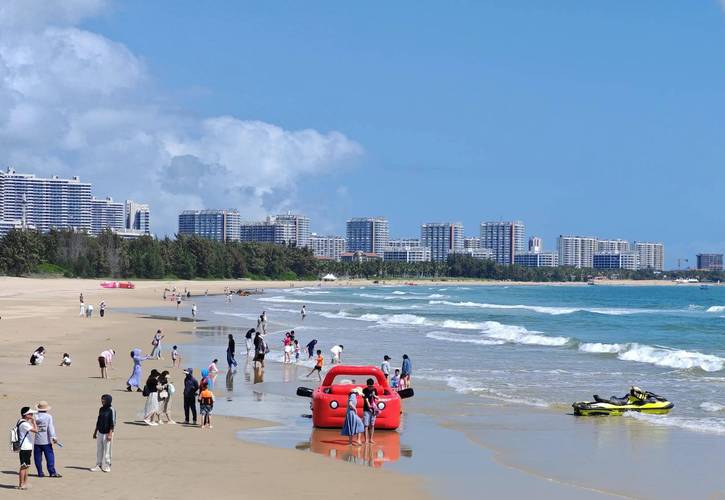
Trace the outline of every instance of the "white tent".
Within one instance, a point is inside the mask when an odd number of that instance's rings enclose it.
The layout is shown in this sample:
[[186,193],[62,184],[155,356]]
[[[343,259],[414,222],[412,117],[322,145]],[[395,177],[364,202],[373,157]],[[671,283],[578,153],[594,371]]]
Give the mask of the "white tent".
[[331,274],[327,274],[320,279],[323,281],[336,281],[337,279],[337,277],[335,275]]

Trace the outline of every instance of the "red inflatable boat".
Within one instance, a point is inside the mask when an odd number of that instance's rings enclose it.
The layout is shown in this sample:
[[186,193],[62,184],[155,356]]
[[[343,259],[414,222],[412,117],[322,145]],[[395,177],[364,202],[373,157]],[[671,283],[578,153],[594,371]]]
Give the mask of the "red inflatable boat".
[[[371,366],[357,366],[335,365],[327,373],[321,385],[315,389],[301,387],[297,388],[297,396],[313,398],[311,402],[313,426],[323,428],[342,428],[345,417],[348,397],[351,391],[357,387],[365,388],[368,377],[377,381],[374,386],[377,390],[379,412],[375,424],[375,429],[396,429],[400,426],[401,410],[401,400],[413,396],[413,390],[409,388],[397,392],[391,389],[383,373],[379,368]],[[363,409],[363,398],[357,398],[357,413],[362,417]]]

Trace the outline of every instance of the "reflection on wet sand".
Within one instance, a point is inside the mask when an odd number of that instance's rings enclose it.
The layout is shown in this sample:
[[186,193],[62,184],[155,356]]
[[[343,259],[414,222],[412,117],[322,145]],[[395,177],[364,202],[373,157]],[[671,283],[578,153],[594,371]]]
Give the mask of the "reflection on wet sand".
[[297,444],[295,449],[306,450],[335,459],[376,468],[380,467],[384,464],[398,461],[401,457],[412,458],[412,449],[401,446],[399,433],[395,431],[376,431],[375,436],[375,444],[356,446],[349,445],[347,437],[341,435],[339,429],[324,429],[314,428],[308,441]]
[[226,383],[227,401],[232,401],[232,395],[234,388],[234,375],[236,374],[236,370],[231,370],[231,369],[227,371],[225,379]]

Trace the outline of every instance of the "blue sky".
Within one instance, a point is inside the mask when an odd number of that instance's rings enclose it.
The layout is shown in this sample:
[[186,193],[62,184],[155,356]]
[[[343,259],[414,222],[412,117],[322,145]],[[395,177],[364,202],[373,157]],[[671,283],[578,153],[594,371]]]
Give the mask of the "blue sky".
[[[303,172],[282,188],[265,191],[261,206],[296,208],[312,216],[313,231],[342,233],[348,216],[383,214],[389,218],[393,236],[416,236],[422,222],[453,220],[464,222],[467,235],[476,235],[481,220],[522,219],[529,235],[541,235],[548,249],[555,248],[555,237],[562,233],[665,242],[668,265],[701,251],[725,251],[720,211],[725,165],[725,15],[718,1],[675,1],[603,2],[559,1],[235,2],[159,1],[118,1],[78,26],[125,46],[143,65],[155,104],[193,118],[228,115],[240,120],[260,120],[288,130],[314,129],[322,134],[337,131],[361,147],[359,152],[331,162],[325,169]],[[112,193],[113,185],[90,179]]]

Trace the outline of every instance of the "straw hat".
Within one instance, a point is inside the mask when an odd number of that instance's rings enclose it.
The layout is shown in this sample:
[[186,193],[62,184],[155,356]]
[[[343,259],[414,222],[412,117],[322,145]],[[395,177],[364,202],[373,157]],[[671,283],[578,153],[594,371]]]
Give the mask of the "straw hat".
[[47,402],[45,401],[39,401],[36,405],[36,410],[39,411],[49,411],[51,408]]
[[354,392],[361,396],[363,396],[363,389],[361,387],[357,387],[353,389],[352,392]]

